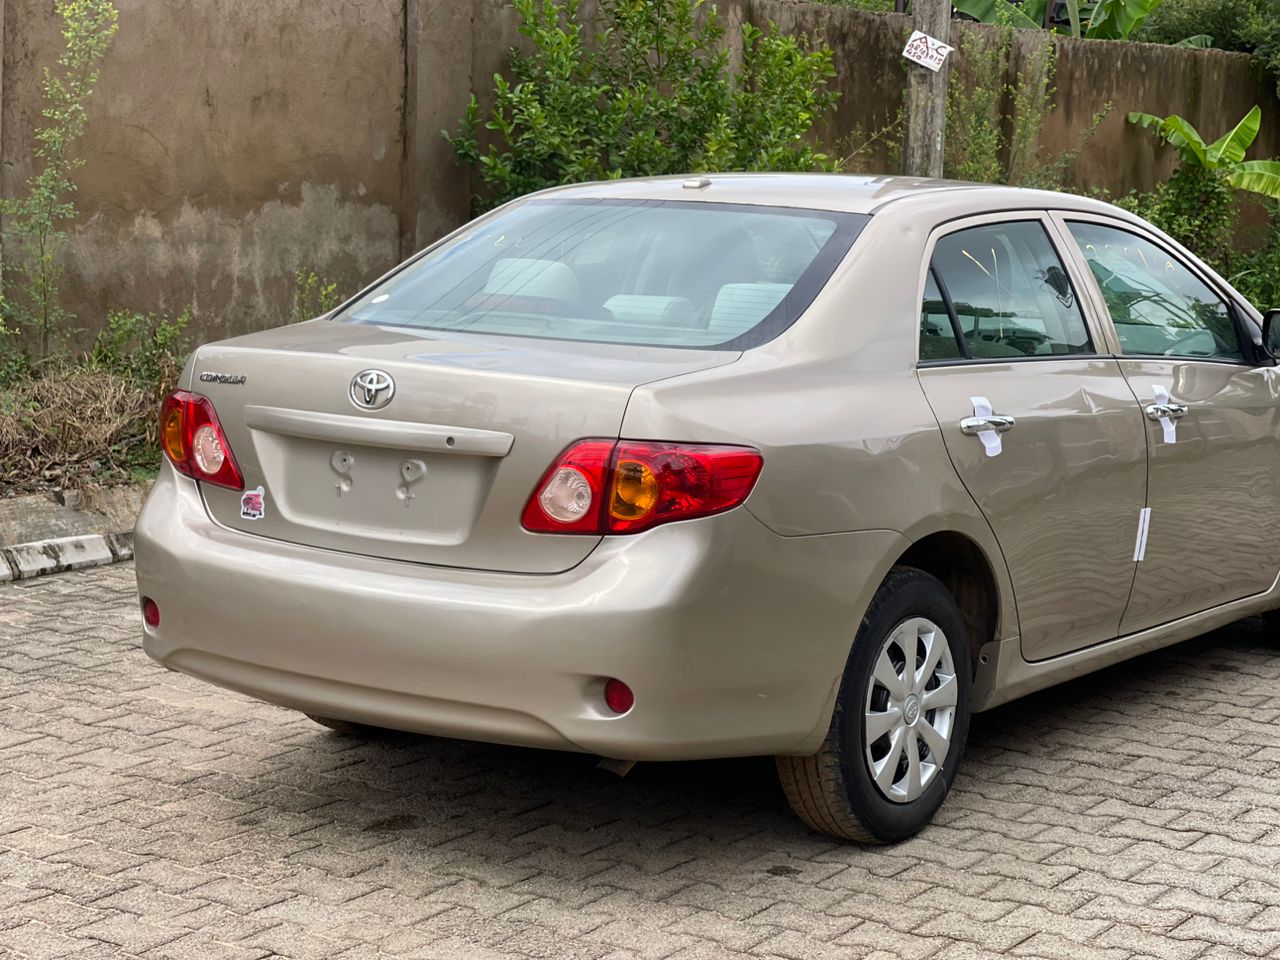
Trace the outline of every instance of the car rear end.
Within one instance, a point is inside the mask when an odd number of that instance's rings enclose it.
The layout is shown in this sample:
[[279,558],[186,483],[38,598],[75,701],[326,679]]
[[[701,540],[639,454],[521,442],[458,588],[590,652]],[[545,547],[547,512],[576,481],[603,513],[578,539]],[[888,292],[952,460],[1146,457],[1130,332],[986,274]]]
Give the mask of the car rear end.
[[768,464],[749,439],[706,422],[675,435],[636,438],[625,431],[629,406],[691,376],[731,369],[744,350],[785,332],[815,297],[866,219],[848,215],[590,199],[576,203],[532,203],[474,226],[368,291],[337,316],[200,348],[161,417],[167,460],[138,523],[135,547],[147,653],[168,667],[308,713],[427,733],[647,759],[783,752],[809,743],[832,692],[831,670],[789,663],[784,650],[796,610],[809,609],[819,627],[836,628],[835,577],[811,573],[830,545],[775,534],[742,507]]

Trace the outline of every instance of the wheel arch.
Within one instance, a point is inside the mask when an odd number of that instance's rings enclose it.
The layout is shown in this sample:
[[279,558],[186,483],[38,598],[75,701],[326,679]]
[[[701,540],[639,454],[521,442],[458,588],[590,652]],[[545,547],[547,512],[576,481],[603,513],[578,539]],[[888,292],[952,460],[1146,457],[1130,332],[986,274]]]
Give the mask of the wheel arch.
[[1003,561],[997,567],[981,544],[967,534],[952,530],[940,530],[914,540],[894,564],[919,569],[937,578],[951,593],[964,618],[968,634],[970,658],[975,674],[980,669],[982,647],[1003,637],[1016,623],[1016,617],[1008,591]]

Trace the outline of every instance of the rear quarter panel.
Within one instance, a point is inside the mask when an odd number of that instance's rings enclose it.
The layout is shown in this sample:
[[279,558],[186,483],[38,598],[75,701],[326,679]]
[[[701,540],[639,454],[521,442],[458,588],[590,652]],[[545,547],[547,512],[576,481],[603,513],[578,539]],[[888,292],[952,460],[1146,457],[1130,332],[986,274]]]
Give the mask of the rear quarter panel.
[[[780,337],[746,353],[735,364],[638,387],[623,419],[622,435],[629,438],[748,444],[763,451],[765,468],[745,507],[778,535],[798,537],[871,530],[893,530],[912,542],[944,530],[962,533],[974,540],[990,559],[1002,597],[998,638],[1017,635],[1017,626],[1007,568],[987,522],[959,480],[947,454],[938,425],[916,377],[917,330],[923,278],[920,262],[930,225],[887,216],[874,218],[835,275],[804,316]],[[879,584],[849,584],[849,602],[857,623]]]

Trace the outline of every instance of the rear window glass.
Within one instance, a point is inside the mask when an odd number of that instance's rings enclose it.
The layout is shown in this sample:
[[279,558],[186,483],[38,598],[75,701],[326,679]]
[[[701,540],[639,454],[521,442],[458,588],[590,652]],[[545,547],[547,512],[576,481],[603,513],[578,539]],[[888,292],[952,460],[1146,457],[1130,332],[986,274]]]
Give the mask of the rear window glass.
[[354,302],[338,319],[350,322],[542,338],[659,346],[743,349],[777,337],[807,308],[869,219],[866,215],[702,202],[545,199],[531,201],[476,226],[410,264]]

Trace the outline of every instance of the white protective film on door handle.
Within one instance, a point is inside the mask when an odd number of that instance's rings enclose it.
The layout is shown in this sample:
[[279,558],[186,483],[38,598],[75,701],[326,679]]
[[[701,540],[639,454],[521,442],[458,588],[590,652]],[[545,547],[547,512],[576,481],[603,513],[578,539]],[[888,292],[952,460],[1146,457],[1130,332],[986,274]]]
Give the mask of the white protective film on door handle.
[[[1163,431],[1163,440],[1167,445],[1176,443],[1176,431],[1177,427],[1176,420],[1170,416],[1164,416],[1158,419]],[[1158,405],[1169,406],[1171,399],[1168,389],[1162,385],[1154,385],[1155,403]]]
[[[979,431],[976,435],[983,445],[987,457],[992,458],[1000,455],[1002,451],[1002,440],[1000,434],[993,426]],[[975,419],[983,419],[993,417],[993,408],[989,399],[983,396],[970,397],[974,410],[973,415]]]

